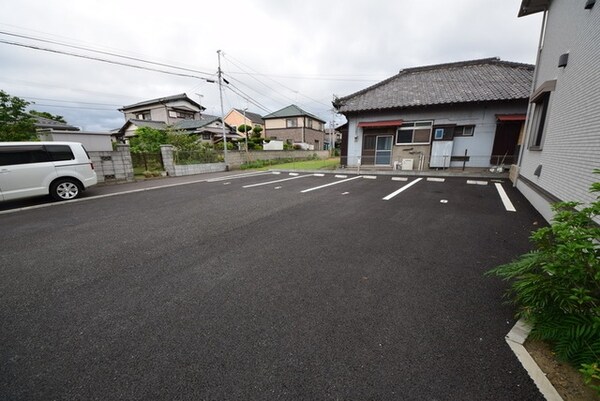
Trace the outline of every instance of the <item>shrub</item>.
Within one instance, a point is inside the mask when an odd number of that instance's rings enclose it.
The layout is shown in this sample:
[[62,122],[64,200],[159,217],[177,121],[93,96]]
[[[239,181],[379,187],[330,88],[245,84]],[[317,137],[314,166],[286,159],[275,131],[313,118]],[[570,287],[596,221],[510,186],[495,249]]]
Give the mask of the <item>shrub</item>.
[[[600,195],[591,205],[577,209],[582,205],[576,202],[564,202],[553,205],[555,216],[551,225],[537,230],[530,236],[535,247],[533,251],[512,262],[493,269],[489,273],[512,281],[507,294],[517,309],[517,317],[524,318],[534,325],[530,336],[550,342],[559,358],[585,369],[600,362],[600,227],[594,220],[600,216]],[[600,192],[600,183],[594,183],[589,191]]]

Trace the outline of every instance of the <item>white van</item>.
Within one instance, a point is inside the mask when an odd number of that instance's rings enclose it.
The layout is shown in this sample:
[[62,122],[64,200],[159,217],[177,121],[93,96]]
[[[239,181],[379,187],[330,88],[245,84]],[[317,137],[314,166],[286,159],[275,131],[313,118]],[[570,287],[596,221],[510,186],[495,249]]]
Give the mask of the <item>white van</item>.
[[81,143],[71,142],[0,142],[0,200],[9,200],[49,194],[56,200],[67,200],[77,198],[83,190],[97,183],[97,176],[87,152]]

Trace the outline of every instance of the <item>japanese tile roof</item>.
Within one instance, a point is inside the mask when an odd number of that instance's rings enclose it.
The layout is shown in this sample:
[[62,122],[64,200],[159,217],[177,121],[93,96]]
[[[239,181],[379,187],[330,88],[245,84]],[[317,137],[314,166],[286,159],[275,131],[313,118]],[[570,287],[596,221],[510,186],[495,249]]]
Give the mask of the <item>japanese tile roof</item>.
[[206,109],[196,102],[191,99],[184,93],[180,94],[164,97],[148,100],[137,103],[130,105],[124,106],[118,110],[121,111],[148,105],[160,104],[172,101],[181,100],[185,100],[194,105],[202,110]]
[[137,127],[147,127],[157,129],[166,129],[167,125],[165,122],[161,121],[148,120],[136,119],[129,119],[124,126],[124,127],[128,125],[128,123],[132,123],[131,124],[136,126]]
[[76,131],[80,131],[80,128],[72,125],[43,117],[37,116],[32,116],[35,121],[34,124],[37,129],[50,129],[57,130]]
[[282,109],[264,116],[263,117],[264,120],[269,119],[273,119],[291,117],[303,116],[307,116],[324,123],[325,121],[303,110],[299,107],[293,104]]
[[340,113],[374,110],[394,109],[438,105],[507,100],[516,100],[527,99],[530,94],[534,65],[502,61],[498,58],[483,59],[411,68],[402,70],[396,75],[372,86],[348,96],[337,99],[334,104]]
[[[265,124],[263,119],[259,114],[247,111],[245,113],[246,118],[250,120],[252,122],[256,124],[261,124],[261,125]],[[235,109],[237,112],[243,115],[244,114],[244,110],[240,109]]]

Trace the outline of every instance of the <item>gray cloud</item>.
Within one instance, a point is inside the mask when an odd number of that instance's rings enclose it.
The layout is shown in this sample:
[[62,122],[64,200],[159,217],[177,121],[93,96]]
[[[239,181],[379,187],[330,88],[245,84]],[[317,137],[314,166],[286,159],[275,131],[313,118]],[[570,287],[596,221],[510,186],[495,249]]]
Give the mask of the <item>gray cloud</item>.
[[[368,2],[353,0],[316,1],[234,0],[206,3],[187,1],[175,3],[109,0],[78,2],[58,0],[43,9],[35,0],[22,0],[11,4],[0,4],[0,30],[20,33],[214,73],[217,68],[217,49],[224,50],[223,71],[233,78],[231,83],[271,111],[295,103],[328,120],[332,94],[347,95],[388,77],[407,67],[495,56],[512,61],[533,63],[540,27],[539,16],[516,18],[520,0],[395,1],[375,0]],[[199,93],[208,113],[220,114],[218,86],[200,80],[173,76],[0,44],[0,89],[21,97],[51,99],[74,102],[36,101],[35,109],[63,115],[72,124],[95,130],[116,128],[124,122],[117,107],[147,99],[185,92],[197,101]],[[226,112],[230,107],[246,107],[246,101],[227,90],[224,100]],[[54,45],[18,40],[46,47],[61,48]],[[250,110],[265,114],[263,110],[250,103]],[[252,70],[268,75],[251,76]],[[14,40],[1,34],[1,40]]]

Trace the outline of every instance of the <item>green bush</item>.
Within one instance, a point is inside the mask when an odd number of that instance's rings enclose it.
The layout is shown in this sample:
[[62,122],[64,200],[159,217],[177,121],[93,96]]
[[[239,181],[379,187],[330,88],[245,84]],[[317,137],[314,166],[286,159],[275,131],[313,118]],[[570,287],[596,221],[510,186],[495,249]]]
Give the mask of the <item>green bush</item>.
[[[548,342],[552,345],[558,357],[580,367],[597,366],[600,359],[600,227],[594,220],[600,216],[600,196],[588,206],[577,209],[581,204],[574,202],[564,202],[553,205],[555,216],[551,225],[537,230],[530,236],[535,247],[533,251],[510,263],[498,267],[487,273],[512,281],[507,294],[517,309],[517,317],[523,317],[533,325],[531,336]],[[591,192],[600,192],[600,183],[594,183],[591,188]]]

